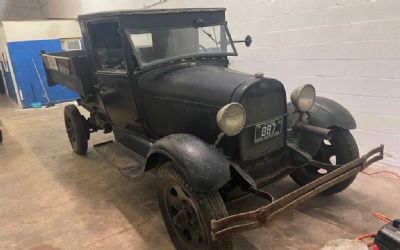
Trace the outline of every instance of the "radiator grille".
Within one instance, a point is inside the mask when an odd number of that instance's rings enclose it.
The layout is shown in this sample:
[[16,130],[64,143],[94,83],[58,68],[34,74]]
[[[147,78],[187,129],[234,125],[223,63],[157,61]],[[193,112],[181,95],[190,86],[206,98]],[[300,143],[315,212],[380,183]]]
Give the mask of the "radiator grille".
[[284,115],[286,112],[286,94],[281,84],[268,84],[268,85],[261,83],[254,86],[246,91],[241,98],[241,103],[245,109],[247,114],[246,121],[246,126],[239,135],[239,149],[241,160],[244,161],[250,160],[272,152],[284,146],[285,145],[286,129],[286,120],[285,116],[281,134],[272,138],[266,140],[259,143],[254,143],[255,124],[273,119],[274,118]]

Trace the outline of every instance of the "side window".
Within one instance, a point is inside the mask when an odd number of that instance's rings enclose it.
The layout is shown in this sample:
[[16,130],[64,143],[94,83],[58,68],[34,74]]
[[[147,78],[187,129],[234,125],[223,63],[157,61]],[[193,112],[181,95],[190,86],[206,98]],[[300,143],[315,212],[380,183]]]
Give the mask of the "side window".
[[125,53],[123,48],[121,35],[119,31],[119,27],[117,22],[101,22],[103,23],[88,24],[88,31],[90,36],[92,48],[95,55],[95,59],[99,70],[103,70],[121,72],[126,72],[126,62]]

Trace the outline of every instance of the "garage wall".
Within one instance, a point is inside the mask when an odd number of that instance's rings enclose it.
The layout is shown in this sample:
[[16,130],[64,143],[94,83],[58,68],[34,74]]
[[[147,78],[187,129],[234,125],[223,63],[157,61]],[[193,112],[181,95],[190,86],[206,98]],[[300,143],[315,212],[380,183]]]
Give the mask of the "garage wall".
[[348,108],[357,120],[358,128],[354,133],[362,152],[380,143],[384,143],[386,147],[386,163],[400,167],[400,0],[304,0],[300,1],[286,0],[254,0],[245,2],[237,0],[217,0],[213,1],[199,0],[169,0],[156,8],[209,7],[226,7],[228,24],[234,38],[242,38],[247,34],[251,34],[254,41],[252,48],[247,48],[242,45],[237,45],[239,57],[231,59],[233,68],[252,73],[260,71],[267,76],[275,77],[284,83],[288,92],[300,84],[311,83],[316,86],[317,94],[334,99]]
[[20,102],[17,93],[18,90],[15,84],[15,82],[13,76],[13,70],[10,61],[9,53],[7,45],[7,39],[4,24],[0,22],[0,69],[3,81],[4,81],[6,90],[6,94],[15,102]]
[[7,21],[3,23],[7,38],[7,42],[27,41],[32,40],[38,40],[55,39],[62,38],[81,37],[81,33],[79,25],[77,20],[37,20],[33,21]]
[[[40,57],[40,50],[44,50],[47,52],[57,52],[62,51],[60,38],[76,38],[80,39],[81,34],[78,22],[75,20],[38,20],[36,21],[2,21],[2,28],[5,40],[1,44],[8,57],[8,73],[3,66],[2,70],[6,76],[5,78],[9,96],[21,106],[25,108],[30,107],[33,102],[41,102],[43,106],[48,103],[43,88],[45,89],[51,101],[56,102],[72,100],[78,98],[77,94],[60,85],[55,86],[51,88],[47,86],[47,81],[42,61]],[[38,76],[33,63],[34,61],[39,71],[40,78]],[[40,79],[44,82],[44,87],[41,86]]]
[[89,13],[94,12],[106,11],[122,9],[128,9],[147,8],[167,0],[112,0],[114,1],[106,0],[78,0],[70,1],[48,0],[39,0],[43,7],[43,11],[44,15],[48,18],[67,18],[76,17],[81,14]]
[[35,19],[39,19],[43,17],[42,5],[40,0],[0,0],[0,20],[18,20]]

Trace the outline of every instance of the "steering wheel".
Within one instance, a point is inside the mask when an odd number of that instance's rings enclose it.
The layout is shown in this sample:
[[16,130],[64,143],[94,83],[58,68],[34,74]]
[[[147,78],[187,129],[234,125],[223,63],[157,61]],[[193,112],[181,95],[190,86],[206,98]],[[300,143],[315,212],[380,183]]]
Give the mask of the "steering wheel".
[[203,46],[199,44],[198,47],[198,48],[204,52],[205,54],[207,51],[207,49]]

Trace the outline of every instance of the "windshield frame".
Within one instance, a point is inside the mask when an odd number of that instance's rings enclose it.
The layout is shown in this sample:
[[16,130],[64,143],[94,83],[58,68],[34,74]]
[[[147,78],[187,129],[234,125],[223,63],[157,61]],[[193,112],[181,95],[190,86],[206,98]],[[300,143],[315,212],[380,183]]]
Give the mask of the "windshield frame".
[[152,31],[168,29],[191,28],[197,28],[191,25],[173,26],[152,28],[128,29],[124,30],[126,35],[140,69],[143,69],[158,65],[176,61],[183,59],[198,58],[212,57],[231,56],[238,56],[238,54],[226,22],[222,23],[217,23],[209,24],[204,26],[198,27],[199,28],[211,26],[215,26],[219,25],[224,26],[227,36],[227,37],[231,44],[232,52],[218,53],[191,54],[187,55],[170,57],[162,59],[155,60],[144,64],[138,55],[138,52],[134,45],[130,35],[136,32],[143,33]]

